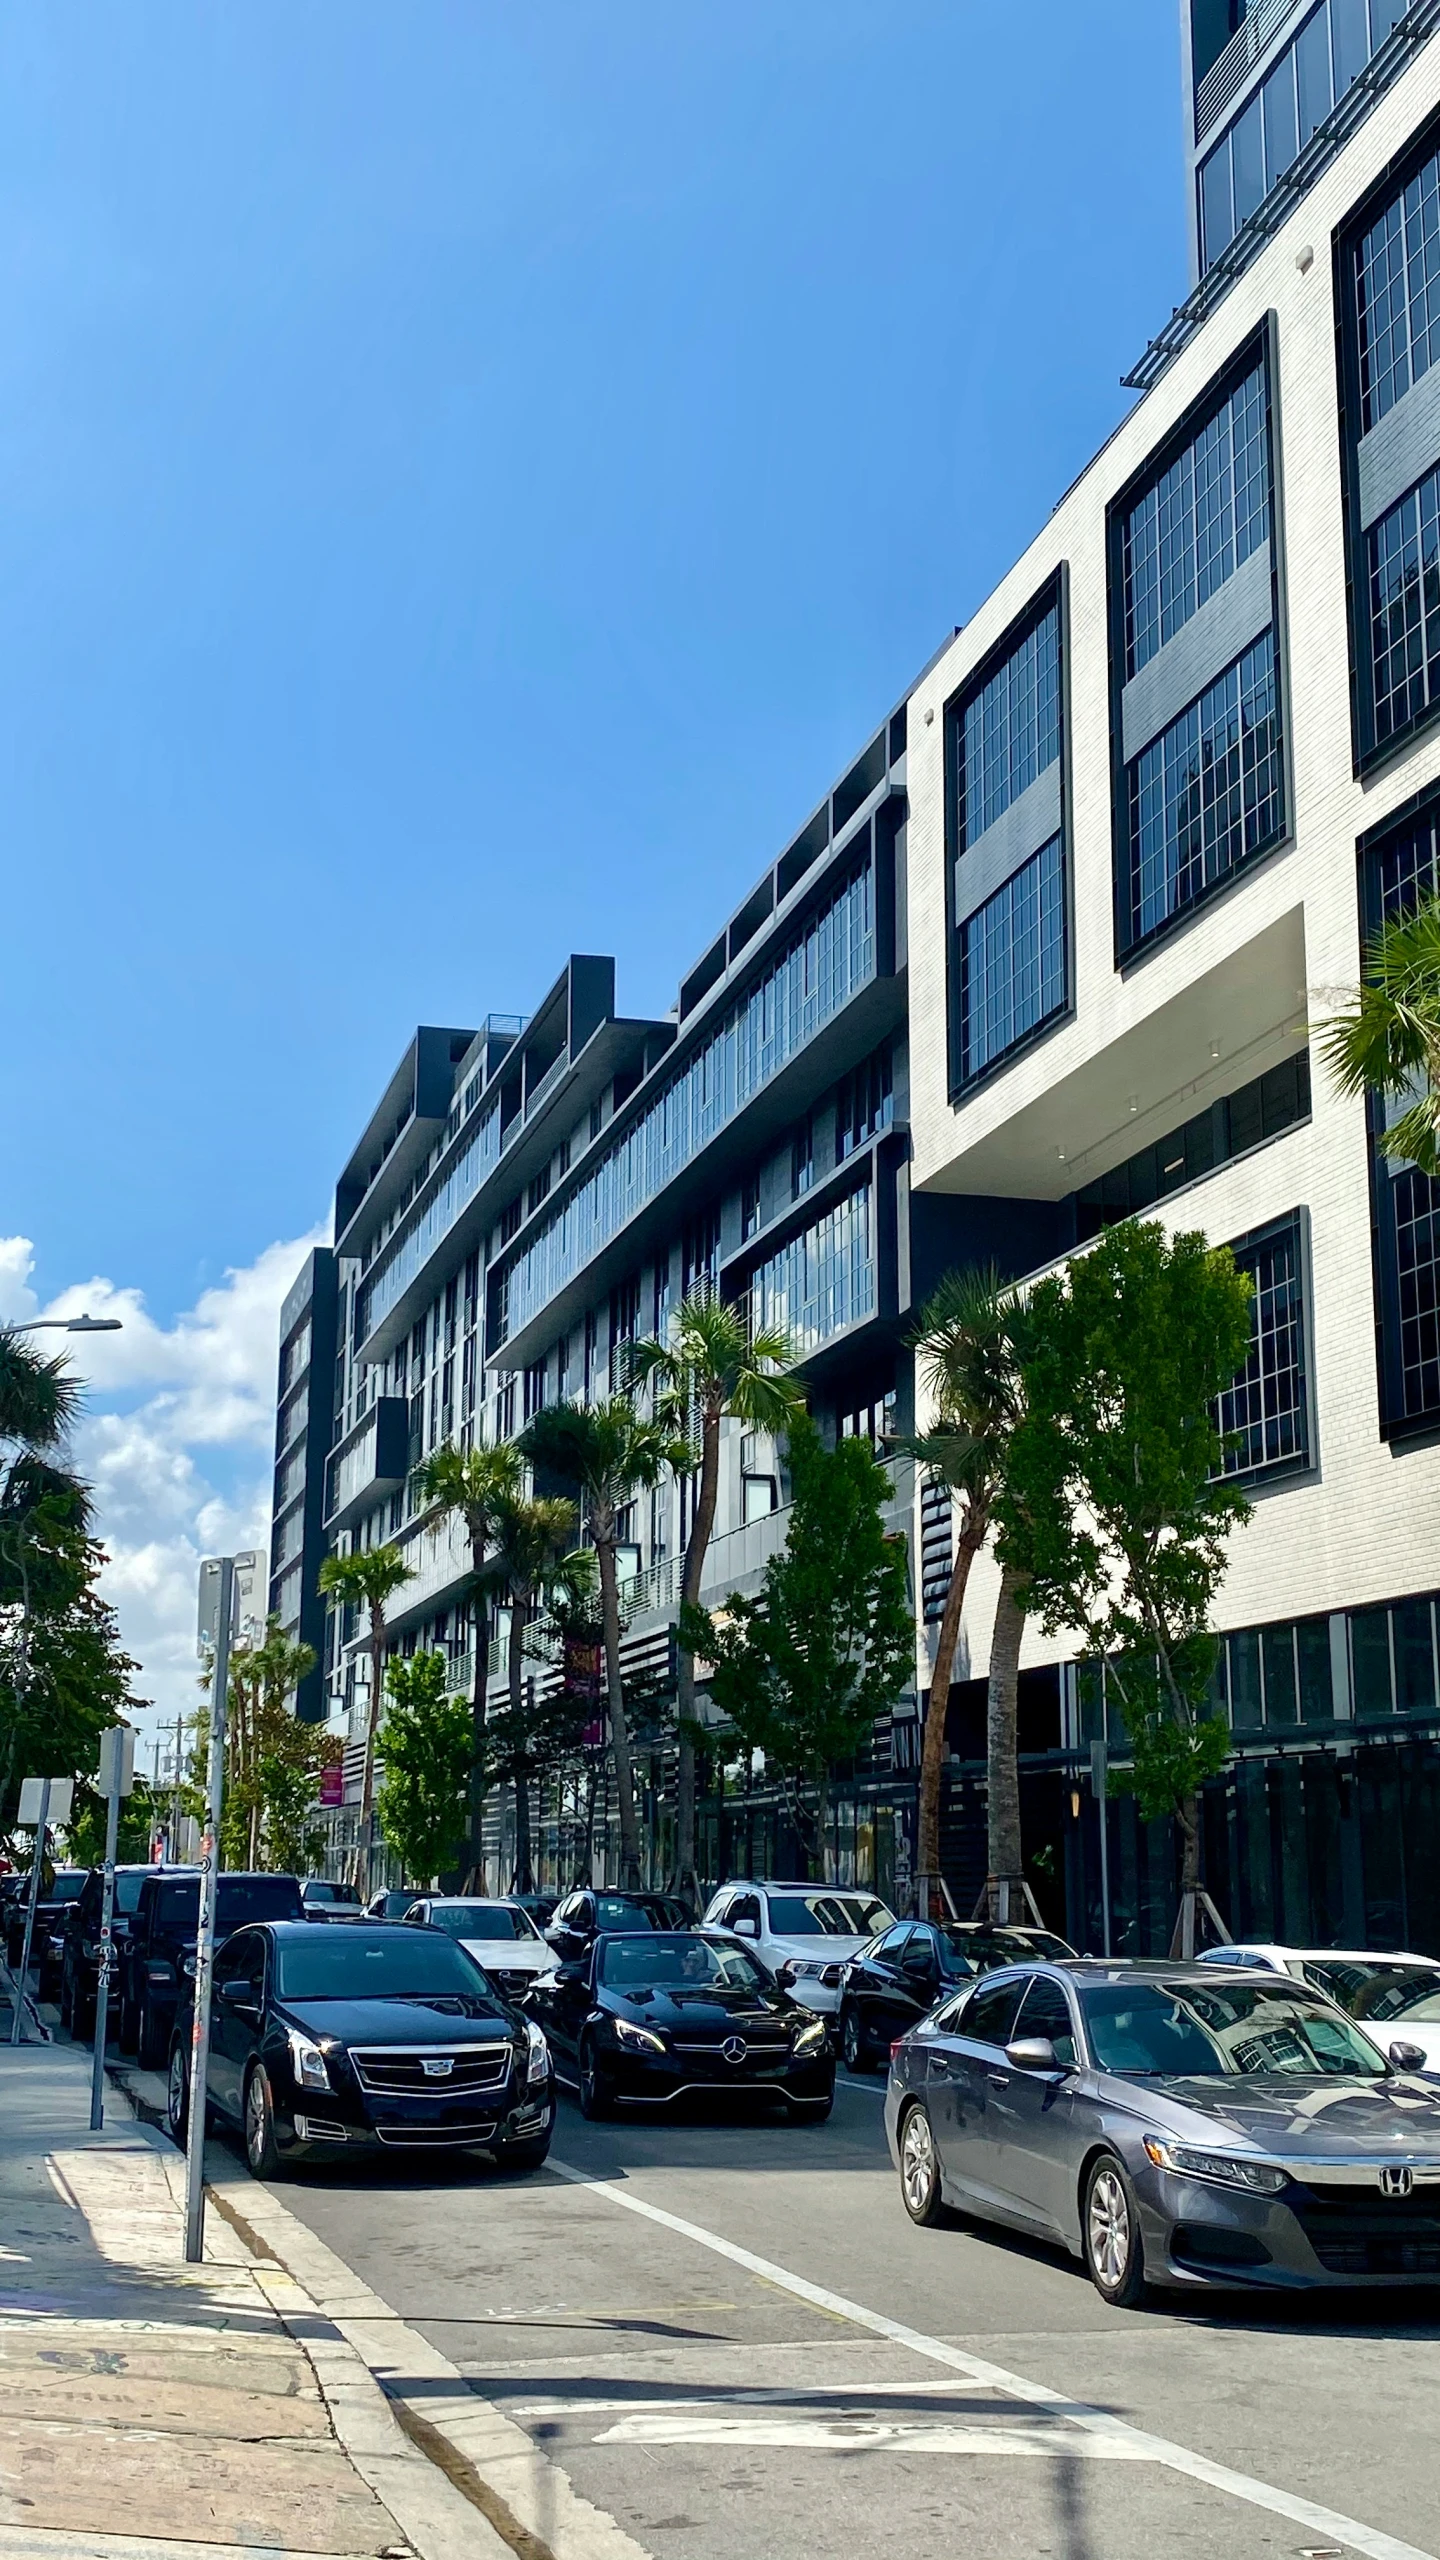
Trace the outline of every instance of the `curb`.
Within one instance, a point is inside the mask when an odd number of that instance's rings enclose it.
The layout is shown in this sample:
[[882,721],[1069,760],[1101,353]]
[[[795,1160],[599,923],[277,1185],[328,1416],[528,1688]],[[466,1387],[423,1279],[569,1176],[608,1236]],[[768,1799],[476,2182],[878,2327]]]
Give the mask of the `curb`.
[[[563,2469],[540,2450],[529,2435],[484,2398],[448,2358],[401,2318],[265,2186],[246,2177],[208,2171],[207,2195],[257,2257],[257,2279],[282,2320],[313,2360],[328,2405],[332,2400],[322,2357],[342,2356],[352,2382],[358,2368],[392,2430],[402,2431],[411,2465],[420,2457],[465,2514],[468,2536],[460,2560],[478,2560],[491,2553],[515,2560],[654,2560],[613,2517],[578,2494]],[[411,2528],[389,2487],[371,2479],[342,2429],[342,2403],[331,2412],[350,2457],[402,2523]]]

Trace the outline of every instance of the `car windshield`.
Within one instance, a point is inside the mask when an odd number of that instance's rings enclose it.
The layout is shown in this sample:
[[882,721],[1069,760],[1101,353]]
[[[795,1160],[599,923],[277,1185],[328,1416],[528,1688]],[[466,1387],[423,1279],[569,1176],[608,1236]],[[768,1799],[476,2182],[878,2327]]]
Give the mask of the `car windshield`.
[[754,1991],[766,1986],[769,1978],[746,1950],[704,1937],[674,1934],[641,1941],[630,1938],[609,1938],[600,1945],[599,1978],[610,1989],[706,1987]]
[[1421,1983],[1417,1981],[1397,2005],[1382,2012],[1386,2024],[1399,2019],[1424,2023],[1440,2022],[1440,1982],[1433,1973]]
[[831,1891],[789,1895],[773,1894],[766,1897],[771,1931],[777,1936],[870,1937],[894,1924],[894,1916],[881,1901],[869,1896],[849,1896]]
[[400,1935],[369,1935],[358,1925],[344,1930],[312,1929],[300,1937],[282,1939],[278,1952],[278,1988],[283,1997],[300,2000],[357,2000],[483,1994],[487,1988],[483,1974],[464,1949],[439,1933],[415,1929]]
[[670,1897],[658,1896],[635,1898],[599,1894],[595,1897],[598,1928],[603,1931],[669,1931],[685,1924],[687,1916],[682,1906]]
[[65,1903],[78,1898],[86,1880],[86,1871],[65,1871],[55,1875],[51,1890],[46,1899],[53,1903]]
[[[253,1922],[298,1916],[302,1908],[297,1881],[290,1875],[226,1876],[222,1874],[216,1887],[217,1927],[228,1932]],[[198,1881],[192,1889],[198,1919]]]
[[117,1871],[115,1878],[115,1909],[124,1914],[133,1914],[138,1904],[140,1889],[148,1870],[138,1869],[125,1872]]
[[[1321,1981],[1316,1984],[1361,2021],[1385,2021],[1405,2012],[1415,2001],[1440,1990],[1440,1974],[1433,1967],[1393,1964],[1375,1966],[1350,1992],[1340,1991]],[[1327,1969],[1307,1965],[1307,1976],[1313,1980]]]
[[429,1923],[454,1938],[492,1941],[533,1940],[537,1935],[526,1914],[502,1902],[436,1902],[430,1906]]
[[1092,2048],[1100,2069],[1131,2076],[1159,2077],[1226,2076],[1377,2077],[1387,2068],[1372,2042],[1333,2009],[1286,1986],[1218,1979],[1213,1982],[1107,1984],[1086,1989],[1081,1997]]
[[942,1934],[952,1951],[979,1974],[1043,1956],[1069,1957],[1072,1951],[1064,1942],[1038,1931],[1031,1935],[1003,1928],[942,1923]]

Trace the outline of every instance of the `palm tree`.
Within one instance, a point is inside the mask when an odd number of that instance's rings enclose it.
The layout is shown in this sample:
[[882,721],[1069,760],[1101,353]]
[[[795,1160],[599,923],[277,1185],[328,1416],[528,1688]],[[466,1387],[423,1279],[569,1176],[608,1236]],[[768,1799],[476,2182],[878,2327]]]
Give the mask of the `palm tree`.
[[[796,1353],[788,1334],[778,1328],[749,1329],[744,1312],[702,1285],[683,1299],[666,1343],[651,1339],[632,1346],[630,1375],[653,1388],[657,1421],[671,1439],[685,1441],[688,1455],[699,1444],[699,1482],[682,1571],[682,1606],[697,1607],[716,1507],[721,1430],[726,1417],[752,1429],[780,1432],[805,1402],[797,1383],[776,1373],[792,1365]],[[682,1647],[677,1656],[677,1878],[681,1891],[695,1888],[694,1660]]]
[[576,1525],[576,1505],[556,1497],[506,1497],[497,1504],[493,1553],[486,1569],[487,1588],[509,1596],[508,1678],[509,1712],[516,1794],[515,1891],[533,1891],[529,1783],[523,1752],[524,1640],[526,1629],[551,1589],[567,1587],[565,1563]]
[[593,1543],[599,1579],[612,1747],[619,1809],[623,1885],[637,1887],[641,1879],[639,1833],[620,1655],[621,1633],[616,1551],[621,1515],[637,1492],[654,1487],[667,1467],[680,1471],[688,1453],[662,1423],[638,1414],[631,1399],[621,1393],[592,1408],[566,1401],[540,1410],[524,1432],[518,1446],[533,1467],[576,1489],[584,1530]]
[[51,1451],[65,1438],[81,1410],[82,1390],[62,1355],[47,1359],[35,1351],[16,1328],[0,1324],[0,1441],[17,1442],[32,1451]]
[[385,1609],[393,1594],[414,1576],[399,1547],[384,1542],[368,1549],[324,1557],[317,1578],[317,1589],[337,1609],[363,1606],[368,1610],[371,1675],[360,1817],[354,1864],[357,1883],[364,1865],[373,1800],[374,1742],[379,1719],[387,1642]]
[[[913,1338],[920,1384],[934,1405],[935,1419],[929,1431],[897,1443],[917,1460],[932,1481],[946,1486],[959,1510],[957,1540],[939,1627],[924,1730],[918,1804],[918,1878],[923,1895],[940,1873],[940,1808],[947,1711],[956,1650],[971,1569],[990,1532],[992,1510],[1017,1409],[1017,1393],[1009,1330],[1014,1301],[993,1268],[950,1272],[923,1308]],[[991,1737],[991,1868],[995,1870],[994,1820],[1007,1788],[996,1785],[996,1765],[1004,1755],[1004,1736],[998,1728]],[[1005,1723],[1003,1693],[997,1701],[997,1728]]]
[[519,1498],[523,1490],[523,1468],[513,1444],[463,1450],[448,1442],[437,1448],[418,1470],[415,1481],[420,1500],[430,1512],[429,1527],[433,1535],[450,1519],[462,1520],[470,1548],[473,1661],[472,1696],[472,1755],[469,1809],[469,1881],[473,1887],[480,1879],[483,1856],[483,1823],[485,1792],[485,1730],[487,1707],[488,1617],[485,1577],[487,1555],[496,1537],[500,1505]]
[[1405,1100],[1406,1106],[1379,1137],[1380,1148],[1391,1158],[1411,1162],[1430,1179],[1440,1178],[1440,898],[1431,898],[1413,912],[1386,921],[1366,948],[1364,981],[1349,1004],[1326,1025],[1322,1052],[1341,1090],[1352,1095],[1369,1089],[1388,1100]]

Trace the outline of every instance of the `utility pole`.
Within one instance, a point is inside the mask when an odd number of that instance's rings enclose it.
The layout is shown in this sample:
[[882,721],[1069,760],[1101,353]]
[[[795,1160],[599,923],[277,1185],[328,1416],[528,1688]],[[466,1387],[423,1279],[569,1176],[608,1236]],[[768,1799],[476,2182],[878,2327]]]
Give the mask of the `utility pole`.
[[204,1834],[201,1841],[199,1915],[196,1948],[187,2113],[185,2261],[196,2264],[203,2256],[204,2216],[204,2155],[220,1829],[223,1800],[229,1661],[235,1597],[234,1558],[204,1560],[200,1573],[199,1649],[214,1651]]
[[170,1832],[170,1857],[178,1861],[180,1850],[180,1834],[181,1806],[180,1800],[183,1740],[183,1714],[177,1712],[174,1764],[172,1775],[172,1790]]

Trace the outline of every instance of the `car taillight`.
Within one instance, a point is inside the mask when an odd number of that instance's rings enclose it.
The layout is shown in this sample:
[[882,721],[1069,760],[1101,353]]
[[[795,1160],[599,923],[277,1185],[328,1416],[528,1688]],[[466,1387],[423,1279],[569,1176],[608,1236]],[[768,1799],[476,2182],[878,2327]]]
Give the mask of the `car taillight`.
[[891,2042],[890,2049],[890,2057],[892,2064],[902,2049],[903,2039],[898,2039]]

